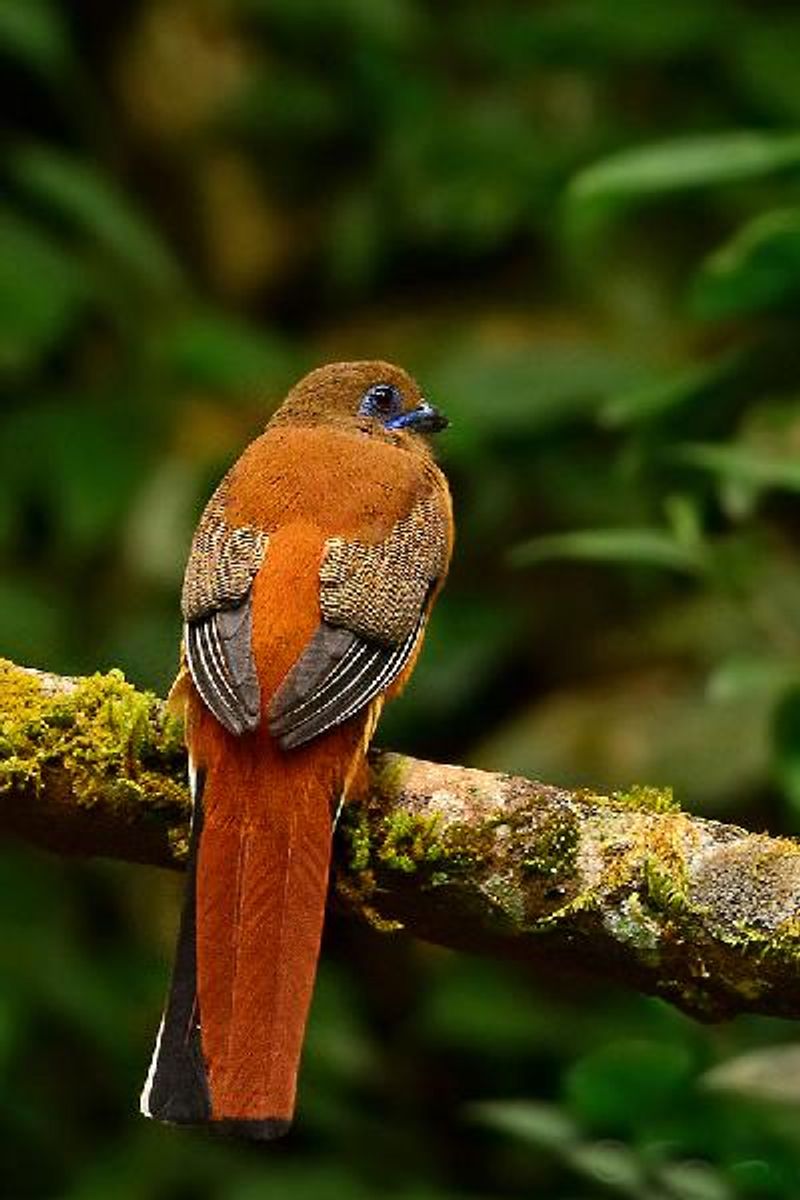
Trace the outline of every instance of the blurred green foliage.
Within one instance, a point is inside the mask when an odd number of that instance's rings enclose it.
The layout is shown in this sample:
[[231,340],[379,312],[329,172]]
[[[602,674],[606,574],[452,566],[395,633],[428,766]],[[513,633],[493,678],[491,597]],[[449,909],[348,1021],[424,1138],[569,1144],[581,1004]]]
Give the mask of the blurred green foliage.
[[[412,689],[383,723],[380,740],[418,753],[602,788],[673,784],[686,806],[775,831],[800,829],[800,341],[800,14],[777,0],[674,0],[662,6],[623,0],[447,0],[3,0],[0,9],[5,131],[0,150],[0,516],[2,653],[62,672],[121,665],[135,682],[165,690],[176,664],[177,593],[190,531],[209,488],[301,370],[330,358],[388,356],[411,368],[454,422],[441,444],[460,520],[457,558]],[[786,1062],[794,1028],[758,1020],[705,1030],[656,1003],[453,955],[331,921],[303,1075],[298,1126],[285,1144],[260,1150],[150,1126],[134,1113],[163,991],[177,899],[175,882],[142,869],[60,862],[9,846],[0,857],[0,1190],[9,1197],[187,1197],[433,1200],[454,1195],[709,1200],[791,1198],[800,1192],[800,1099]]]

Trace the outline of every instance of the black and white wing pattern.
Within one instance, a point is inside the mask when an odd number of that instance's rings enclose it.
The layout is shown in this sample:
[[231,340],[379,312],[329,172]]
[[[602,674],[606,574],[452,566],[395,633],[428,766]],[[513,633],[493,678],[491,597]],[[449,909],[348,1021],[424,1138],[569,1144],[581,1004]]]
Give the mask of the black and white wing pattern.
[[252,650],[251,586],[266,553],[268,535],[252,526],[232,527],[225,521],[225,504],[228,482],[227,476],[213,495],[202,516],[193,540],[183,585],[184,647],[187,664],[195,687],[208,708],[226,729],[237,735],[257,728],[261,715],[260,688]]
[[320,607],[322,620],[312,639],[276,693],[269,709],[269,729],[285,750],[299,746],[356,715],[393,683],[412,659],[430,609],[432,599],[447,570],[451,549],[448,493],[435,488],[415,504],[408,516],[397,523],[385,541],[370,544],[335,537],[327,542],[320,570]]

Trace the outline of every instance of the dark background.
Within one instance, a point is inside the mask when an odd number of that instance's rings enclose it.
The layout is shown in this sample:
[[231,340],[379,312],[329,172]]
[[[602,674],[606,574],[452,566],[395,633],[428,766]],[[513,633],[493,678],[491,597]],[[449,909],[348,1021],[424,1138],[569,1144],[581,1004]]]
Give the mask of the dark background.
[[[333,358],[386,356],[408,366],[454,423],[439,445],[455,494],[459,533],[455,562],[412,687],[381,725],[379,742],[419,754],[608,789],[640,782],[672,786],[689,809],[776,832],[800,829],[800,336],[800,12],[793,4],[720,0],[423,3],[419,0],[3,0],[0,9],[4,134],[0,143],[0,649],[14,660],[69,673],[121,666],[133,681],[164,693],[177,665],[179,585],[192,526],[212,485],[304,369]],[[456,1196],[713,1200],[800,1196],[800,1068],[793,1025],[750,1019],[704,1029],[658,1002],[450,953],[331,920],[311,1024],[296,1129],[283,1145],[247,1148],[146,1124],[135,1111],[160,1011],[177,906],[177,881],[153,869],[58,860],[10,845],[0,855],[0,1159],[4,1197],[182,1197],[434,1200]]]

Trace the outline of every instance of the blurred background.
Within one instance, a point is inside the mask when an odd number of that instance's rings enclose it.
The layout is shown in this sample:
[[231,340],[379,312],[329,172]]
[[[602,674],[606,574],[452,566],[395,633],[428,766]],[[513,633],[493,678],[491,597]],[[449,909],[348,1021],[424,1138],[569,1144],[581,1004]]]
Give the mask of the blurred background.
[[[637,782],[671,786],[690,810],[772,831],[800,832],[800,11],[777,0],[551,0],[438,0],[1,0],[0,19],[4,135],[0,144],[0,652],[22,663],[72,673],[121,666],[135,683],[164,692],[176,667],[179,585],[191,530],[209,490],[302,371],[328,359],[382,356],[404,363],[453,420],[439,447],[455,493],[459,532],[456,560],[412,688],[381,725],[379,742],[414,753],[607,790]],[[554,979],[329,921],[294,1133],[281,1145],[249,1148],[144,1123],[135,1111],[165,987],[180,881],[153,869],[63,861],[10,845],[0,854],[0,1190],[5,1197],[433,1200],[454,1196],[714,1200],[800,1196],[800,1067],[793,1025],[753,1018],[705,1029],[653,1000]]]

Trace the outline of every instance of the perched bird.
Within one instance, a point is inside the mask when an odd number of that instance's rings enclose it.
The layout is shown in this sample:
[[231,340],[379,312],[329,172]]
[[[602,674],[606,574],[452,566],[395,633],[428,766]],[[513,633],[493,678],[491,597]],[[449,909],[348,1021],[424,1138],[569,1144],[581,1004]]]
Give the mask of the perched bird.
[[298,1067],[320,945],[335,817],[341,802],[366,790],[366,751],[386,699],[398,694],[413,670],[434,600],[448,569],[454,531],[449,490],[425,437],[446,427],[447,419],[421,397],[417,384],[400,368],[378,361],[331,364],[311,372],[293,388],[262,434],[247,448],[211,497],[194,535],[183,586],[184,637],[181,673],[172,694],[184,706],[194,806],[186,894],[169,996],[141,1102],[144,1115],[172,1123],[213,1123],[224,1131],[262,1140],[285,1133],[293,1115]]

